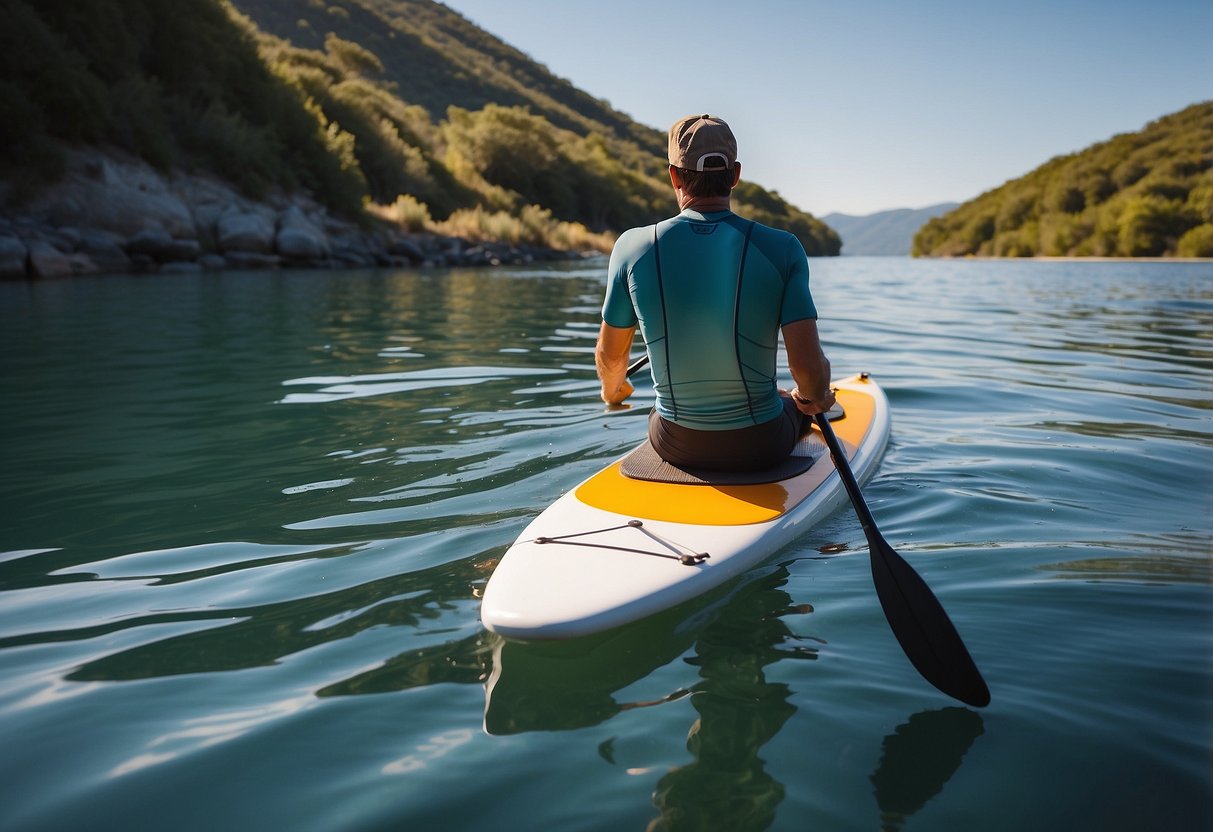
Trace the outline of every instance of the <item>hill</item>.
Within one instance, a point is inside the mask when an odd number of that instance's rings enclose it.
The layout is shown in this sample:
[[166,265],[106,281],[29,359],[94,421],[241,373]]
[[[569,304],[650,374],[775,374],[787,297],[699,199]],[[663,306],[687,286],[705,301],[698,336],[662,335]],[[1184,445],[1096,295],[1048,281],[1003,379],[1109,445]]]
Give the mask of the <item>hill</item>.
[[910,256],[914,235],[925,222],[958,207],[958,203],[949,202],[918,209],[897,209],[866,215],[828,214],[821,219],[837,231],[842,241],[842,254],[847,255],[872,256]]
[[929,222],[914,236],[914,256],[998,256],[1213,257],[1213,101],[1196,104],[1152,122],[1138,132],[1119,135],[1074,154],[1056,157],[1030,173],[994,189]]
[[[560,248],[607,248],[617,231],[666,216],[673,207],[664,171],[662,134],[612,109],[439,3],[425,0],[81,0],[69,3],[2,0],[6,24],[0,32],[0,134],[8,151],[0,160],[0,201],[16,207],[65,174],[81,148],[127,153],[168,177],[202,173],[231,181],[251,200],[300,191],[312,195],[331,212],[355,220],[466,238],[535,242]],[[839,239],[825,224],[753,182],[736,191],[737,210],[796,232],[811,254],[837,254]]]

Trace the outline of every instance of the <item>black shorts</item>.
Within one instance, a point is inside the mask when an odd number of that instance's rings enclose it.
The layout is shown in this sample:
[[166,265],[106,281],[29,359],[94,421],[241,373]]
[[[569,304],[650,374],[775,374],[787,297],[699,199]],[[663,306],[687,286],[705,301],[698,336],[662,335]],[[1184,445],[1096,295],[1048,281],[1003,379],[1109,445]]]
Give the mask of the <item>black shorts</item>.
[[774,466],[788,456],[800,437],[805,419],[789,396],[782,394],[784,408],[781,414],[768,422],[736,429],[709,431],[692,429],[664,419],[654,409],[649,416],[648,437],[658,455],[667,462],[680,467],[725,471],[741,471],[760,470]]

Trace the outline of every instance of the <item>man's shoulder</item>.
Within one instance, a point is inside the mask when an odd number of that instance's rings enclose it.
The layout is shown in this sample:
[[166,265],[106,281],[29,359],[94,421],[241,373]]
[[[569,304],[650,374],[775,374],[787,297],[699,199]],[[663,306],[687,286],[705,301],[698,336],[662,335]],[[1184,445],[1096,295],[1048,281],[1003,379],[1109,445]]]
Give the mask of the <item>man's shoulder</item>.
[[745,219],[749,223],[753,223],[753,229],[750,234],[751,242],[768,251],[786,251],[789,255],[794,256],[798,254],[802,256],[804,252],[803,245],[795,234],[785,229],[766,225],[756,221]]
[[767,225],[740,215],[736,215],[746,223],[752,223],[754,227],[752,235],[760,235],[766,238],[780,240],[797,239],[793,233],[785,229]]
[[634,227],[621,233],[614,245],[614,251],[618,254],[626,254],[644,252],[651,244],[653,239],[654,225]]

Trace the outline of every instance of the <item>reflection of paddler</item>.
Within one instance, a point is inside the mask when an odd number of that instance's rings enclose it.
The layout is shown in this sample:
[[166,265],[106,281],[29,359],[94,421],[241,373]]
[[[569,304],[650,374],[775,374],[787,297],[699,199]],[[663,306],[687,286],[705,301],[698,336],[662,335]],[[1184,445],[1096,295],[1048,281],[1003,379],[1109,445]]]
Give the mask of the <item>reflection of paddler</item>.
[[[716,623],[707,628],[696,644],[696,658],[687,660],[700,666],[701,681],[693,687],[691,702],[699,714],[686,743],[695,759],[690,764],[674,769],[660,779],[653,800],[661,814],[650,823],[649,830],[714,829],[762,829],[770,824],[786,790],[767,771],[758,751],[777,734],[797,708],[788,701],[789,686],[765,680],[764,666],[786,658],[816,659],[816,650],[808,645],[787,643],[804,640],[790,632],[781,616],[812,611],[807,605],[792,606],[791,598],[777,585],[739,598]],[[778,584],[787,578],[786,570],[780,570]]]
[[984,732],[984,724],[980,715],[965,708],[952,707],[939,710],[916,713],[884,739],[882,759],[871,778],[881,815],[881,829],[888,831],[895,830],[939,792],[958,769],[965,755],[977,737]]

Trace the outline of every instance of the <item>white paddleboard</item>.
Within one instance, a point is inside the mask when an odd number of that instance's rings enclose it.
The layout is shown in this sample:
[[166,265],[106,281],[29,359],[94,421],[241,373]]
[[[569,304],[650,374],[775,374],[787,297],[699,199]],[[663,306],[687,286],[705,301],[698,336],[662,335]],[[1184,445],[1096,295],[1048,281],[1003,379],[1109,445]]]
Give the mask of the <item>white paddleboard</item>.
[[[487,629],[513,639],[564,639],[592,634],[630,623],[706,593],[755,566],[842,506],[848,499],[815,425],[808,443],[821,445],[810,468],[786,479],[758,484],[687,484],[634,479],[623,475],[619,459],[562,496],[534,519],[503,556],[485,588],[480,616]],[[891,426],[888,402],[879,386],[864,374],[834,384],[845,417],[831,423],[859,483],[873,475],[887,444]]]

